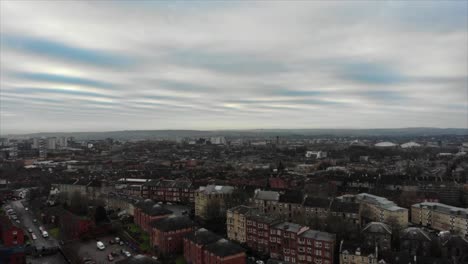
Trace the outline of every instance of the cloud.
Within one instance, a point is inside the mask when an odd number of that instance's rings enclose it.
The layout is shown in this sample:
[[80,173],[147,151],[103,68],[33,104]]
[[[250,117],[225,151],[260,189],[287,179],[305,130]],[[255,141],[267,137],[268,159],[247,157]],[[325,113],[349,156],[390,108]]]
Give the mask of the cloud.
[[403,127],[414,126],[467,127],[468,77],[468,36],[467,21],[468,3],[462,1],[386,2],[364,1],[350,3],[327,1],[271,2],[176,2],[126,1],[108,2],[0,1],[0,30],[2,36],[0,50],[0,132],[19,131],[145,129],[196,129],[300,127]]

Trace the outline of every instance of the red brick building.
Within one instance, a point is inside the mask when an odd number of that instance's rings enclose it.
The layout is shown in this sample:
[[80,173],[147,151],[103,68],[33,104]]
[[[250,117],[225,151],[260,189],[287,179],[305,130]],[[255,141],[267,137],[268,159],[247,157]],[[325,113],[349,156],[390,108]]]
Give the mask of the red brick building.
[[244,249],[239,245],[229,241],[225,239],[221,239],[213,243],[206,245],[204,251],[204,262],[201,264],[246,264],[246,255]]
[[88,217],[76,215],[66,210],[62,210],[65,212],[59,217],[59,225],[60,229],[64,236],[68,239],[78,239],[83,237],[92,232],[95,227],[94,219],[89,219]]
[[183,238],[188,234],[192,232],[194,227],[194,223],[188,217],[184,216],[171,216],[166,218],[165,218],[154,221],[150,224],[152,228],[150,235],[150,245],[155,249],[158,254],[167,255],[181,253],[183,250]]
[[194,264],[204,264],[204,250],[206,245],[213,243],[221,239],[221,237],[206,229],[201,228],[188,235],[184,239],[184,257],[187,263]]
[[26,263],[25,258],[25,254],[23,246],[24,242],[24,233],[22,229],[16,226],[11,222],[9,218],[4,215],[0,215],[0,263],[6,263],[19,264]]
[[270,257],[292,263],[303,263],[305,264],[312,263],[333,264],[333,254],[335,243],[335,235],[329,233],[311,230],[307,227],[292,223],[284,222],[271,227],[270,232]]
[[186,179],[177,179],[175,180],[155,180],[144,183],[142,186],[141,194],[143,198],[152,199],[156,201],[174,202],[187,203],[194,203],[194,189],[190,180]]
[[156,220],[160,219],[165,218],[173,214],[172,210],[165,208],[158,204],[156,204],[150,199],[145,199],[147,200],[137,202],[134,207],[134,222],[144,230],[144,231],[149,232],[151,231],[150,223]]
[[270,248],[269,249],[270,233],[270,228],[275,225],[281,222],[278,218],[268,215],[256,212],[246,215],[246,240],[247,246],[258,253],[269,254]]

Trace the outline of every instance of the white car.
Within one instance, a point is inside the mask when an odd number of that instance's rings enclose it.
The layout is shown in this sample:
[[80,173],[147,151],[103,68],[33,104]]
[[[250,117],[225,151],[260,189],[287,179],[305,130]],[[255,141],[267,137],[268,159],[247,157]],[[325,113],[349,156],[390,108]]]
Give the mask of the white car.
[[30,209],[27,207],[24,209],[27,211]]
[[49,236],[47,231],[42,231],[42,235],[45,239],[46,238]]
[[34,231],[30,228],[28,228],[28,232],[31,233]]
[[128,251],[123,251],[123,254],[127,257],[131,257],[132,256],[130,252]]
[[115,242],[118,243],[120,242],[120,238],[119,237],[115,237]]
[[32,239],[35,240],[37,239],[37,237],[33,232],[32,234]]
[[105,248],[105,246],[103,242],[99,241],[98,240],[97,244],[96,244],[98,249],[100,250],[104,250]]

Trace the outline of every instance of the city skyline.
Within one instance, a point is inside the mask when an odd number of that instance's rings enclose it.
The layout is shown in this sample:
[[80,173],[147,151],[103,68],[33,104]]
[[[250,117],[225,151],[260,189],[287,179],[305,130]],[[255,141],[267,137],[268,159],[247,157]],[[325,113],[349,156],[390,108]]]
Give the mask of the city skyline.
[[367,128],[446,127],[468,128],[468,1],[440,2],[432,1],[410,2],[188,2],[126,1],[107,2],[1,1],[0,96],[0,134],[11,133],[132,130],[193,129],[199,130],[279,128]]

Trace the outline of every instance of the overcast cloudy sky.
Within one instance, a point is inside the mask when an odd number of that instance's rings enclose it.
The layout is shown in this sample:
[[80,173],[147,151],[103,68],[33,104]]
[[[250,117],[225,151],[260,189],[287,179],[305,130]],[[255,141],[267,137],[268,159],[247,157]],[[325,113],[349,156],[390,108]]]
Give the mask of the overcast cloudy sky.
[[383,128],[424,126],[445,127],[468,127],[468,75],[468,1],[384,1],[296,1],[220,2],[90,1],[1,1],[1,67],[0,127],[2,133],[52,131],[93,131],[147,129],[233,129],[256,128]]

